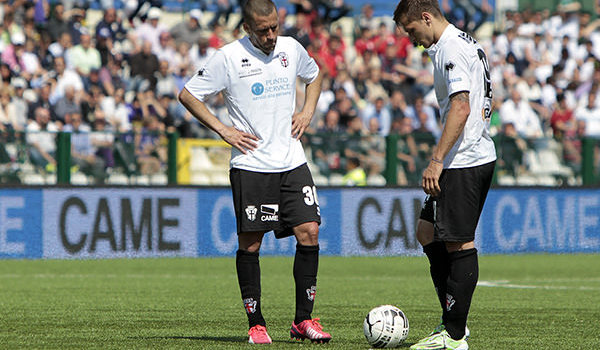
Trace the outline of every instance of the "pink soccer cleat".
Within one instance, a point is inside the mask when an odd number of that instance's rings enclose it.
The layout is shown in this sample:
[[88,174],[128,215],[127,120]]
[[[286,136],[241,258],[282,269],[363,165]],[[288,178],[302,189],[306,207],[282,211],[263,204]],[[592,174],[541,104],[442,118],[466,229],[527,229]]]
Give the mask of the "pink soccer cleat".
[[328,343],[331,339],[331,335],[328,333],[322,331],[323,327],[319,322],[319,318],[315,318],[310,320],[305,320],[298,324],[295,324],[293,321],[290,331],[290,335],[292,339],[302,340],[307,339],[311,340],[311,342],[322,343]]
[[265,327],[261,325],[257,325],[253,327],[248,331],[249,338],[248,342],[251,344],[271,344],[272,340],[270,336],[269,336]]

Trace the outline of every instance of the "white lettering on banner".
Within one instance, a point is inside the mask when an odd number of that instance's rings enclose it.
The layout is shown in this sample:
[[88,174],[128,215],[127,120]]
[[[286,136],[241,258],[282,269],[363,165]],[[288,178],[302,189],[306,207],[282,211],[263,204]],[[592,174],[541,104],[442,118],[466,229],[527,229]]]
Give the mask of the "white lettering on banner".
[[[585,196],[580,198],[579,205],[579,242],[581,247],[600,247],[600,242],[596,237],[596,239],[588,237],[586,233],[588,227],[595,227],[597,233],[598,223],[598,215],[587,215],[588,210],[592,213],[598,213],[598,196],[589,197],[591,196]],[[591,208],[596,207],[593,209]]]
[[14,217],[10,217],[8,214],[8,210],[12,208],[19,209],[24,208],[25,201],[23,197],[0,197],[0,253],[7,254],[21,254],[25,252],[25,244],[22,242],[8,242],[8,230],[23,230],[23,222],[22,218]]
[[[529,196],[526,201],[520,201],[513,195],[503,195],[496,204],[494,214],[494,236],[497,244],[502,251],[528,250],[530,244],[541,250],[553,251],[567,249],[571,250],[592,249],[600,248],[600,239],[596,237],[591,237],[590,233],[598,232],[599,218],[599,200],[597,196],[567,196],[563,197],[547,196]],[[526,203],[521,207],[522,202]]]
[[[225,233],[227,236],[223,237],[221,230],[220,214],[224,210],[229,210],[235,219],[235,212],[233,207],[233,203],[229,195],[217,197],[212,211],[211,220],[211,237],[215,247],[219,253],[225,254],[233,252],[237,249],[237,235],[236,231]],[[233,226],[236,227],[235,223]]]
[[54,258],[69,257],[83,258],[90,257],[98,258],[176,256],[196,256],[197,250],[196,217],[196,198],[193,194],[180,190],[109,189],[58,190],[54,189],[44,190],[43,195],[44,257]]

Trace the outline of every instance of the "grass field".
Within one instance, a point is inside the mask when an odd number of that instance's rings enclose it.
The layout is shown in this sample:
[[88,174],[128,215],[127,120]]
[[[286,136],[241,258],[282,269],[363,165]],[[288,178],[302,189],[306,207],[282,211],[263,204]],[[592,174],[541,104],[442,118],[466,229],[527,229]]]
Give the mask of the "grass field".
[[[0,349],[235,349],[256,347],[246,343],[247,322],[240,297],[232,258],[200,259],[157,259],[68,261],[54,260],[21,261],[7,260],[0,263]],[[472,336],[469,342],[472,349],[532,350],[551,349],[600,349],[599,323],[600,319],[600,255],[525,255],[521,256],[480,256],[480,284],[475,293],[469,324]],[[262,257],[263,311],[276,349],[320,348],[345,349],[369,349],[361,330],[363,318],[371,307],[388,303],[397,305],[408,315],[411,328],[405,348],[427,334],[438,322],[440,312],[428,274],[428,266],[425,257],[360,258],[321,257],[315,317],[320,317],[326,331],[332,332],[333,340],[327,345],[290,342],[289,328],[293,315],[292,257]]]

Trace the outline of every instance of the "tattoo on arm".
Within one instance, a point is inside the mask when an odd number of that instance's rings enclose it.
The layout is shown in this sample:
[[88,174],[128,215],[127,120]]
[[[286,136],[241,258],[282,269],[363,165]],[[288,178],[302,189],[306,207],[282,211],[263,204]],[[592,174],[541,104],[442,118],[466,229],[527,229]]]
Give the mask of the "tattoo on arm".
[[464,102],[469,103],[469,92],[467,91],[462,91],[455,94],[450,97],[452,103],[453,102]]

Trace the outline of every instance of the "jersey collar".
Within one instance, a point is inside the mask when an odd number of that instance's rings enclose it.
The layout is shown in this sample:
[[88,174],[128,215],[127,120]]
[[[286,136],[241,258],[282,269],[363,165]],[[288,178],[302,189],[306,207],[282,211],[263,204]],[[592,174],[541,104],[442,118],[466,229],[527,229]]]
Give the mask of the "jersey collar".
[[450,37],[452,32],[453,32],[457,29],[456,28],[453,24],[449,23],[436,43],[432,45],[428,48],[426,50],[430,56],[434,56]]
[[247,49],[247,50],[256,55],[259,57],[263,57],[265,58],[272,57],[277,48],[277,47],[279,43],[279,37],[278,39],[274,50],[268,55],[266,55],[263,51],[258,48],[254,46],[250,40],[249,36],[245,36],[241,41]]

